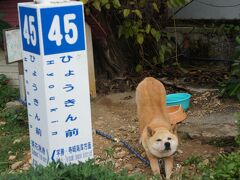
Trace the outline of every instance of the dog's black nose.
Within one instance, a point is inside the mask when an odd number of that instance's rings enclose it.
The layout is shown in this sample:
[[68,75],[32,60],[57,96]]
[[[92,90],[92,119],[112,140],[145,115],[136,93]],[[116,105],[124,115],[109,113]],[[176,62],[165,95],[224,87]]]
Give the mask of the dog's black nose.
[[170,148],[170,144],[171,143],[167,142],[163,145],[165,145],[165,149],[168,150],[172,149]]

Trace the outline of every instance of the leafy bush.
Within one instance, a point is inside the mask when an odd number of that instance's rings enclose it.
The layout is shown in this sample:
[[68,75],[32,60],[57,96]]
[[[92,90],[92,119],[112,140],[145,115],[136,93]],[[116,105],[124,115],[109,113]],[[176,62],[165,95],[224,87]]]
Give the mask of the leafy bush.
[[134,42],[134,51],[138,54],[140,63],[136,67],[136,71],[140,71],[143,69],[142,65],[152,66],[164,63],[166,56],[172,54],[175,44],[170,35],[165,29],[166,23],[168,20],[167,14],[168,8],[173,8],[180,7],[190,0],[166,0],[160,1],[154,0],[148,1],[150,0],[120,0],[82,0],[86,5],[86,10],[87,14],[95,14],[96,10],[102,13],[103,16],[107,19],[105,23],[109,23],[113,28],[113,32],[117,32],[115,35],[119,37],[124,37],[125,39],[129,39]]
[[3,38],[2,33],[3,35],[3,30],[11,27],[8,23],[2,20],[1,19],[2,13],[0,13],[0,35],[1,33],[0,38],[0,46],[4,45],[3,44]]
[[189,158],[184,161],[184,165],[198,164],[202,161],[202,158],[199,156],[190,156]]
[[0,75],[0,109],[4,107],[7,102],[18,99],[19,98],[19,94],[18,90],[8,85],[9,80],[5,75],[1,74]]
[[214,165],[211,167],[208,166],[204,168],[204,172],[202,174],[202,178],[205,179],[224,179],[229,180],[240,179],[240,152],[236,152],[228,155],[220,155]]
[[231,70],[229,79],[224,82],[223,81],[220,85],[221,89],[221,95],[224,96],[234,97],[238,98],[239,101],[240,99],[240,64],[238,63],[234,63],[232,66],[232,70]]
[[22,173],[6,175],[0,177],[0,179],[5,180],[26,180],[31,179],[38,180],[56,180],[61,179],[65,180],[69,179],[80,180],[84,179],[89,180],[125,180],[144,179],[144,177],[139,175],[128,176],[126,171],[122,171],[118,173],[113,172],[113,169],[109,166],[105,165],[105,166],[96,165],[93,161],[89,161],[85,163],[81,163],[78,165],[71,165],[67,166],[60,163],[50,164],[48,168],[39,167],[35,169],[33,169],[33,168],[26,172]]
[[231,58],[238,61],[232,64],[230,73],[229,74],[229,78],[220,84],[221,95],[223,96],[227,96],[237,98],[239,101],[240,99],[240,62],[239,64],[240,58],[240,37],[239,33],[240,27],[239,25],[229,24],[222,24],[218,29],[219,33],[221,33],[221,32],[231,37],[235,37],[235,48]]
[[189,164],[186,165],[195,165],[193,166],[188,167],[188,166],[183,168],[183,171],[182,171],[175,176],[176,179],[186,179],[207,180],[231,180],[240,179],[240,152],[234,152],[230,154],[220,155],[217,158],[217,159],[210,163],[210,162],[206,164],[204,161],[193,161]]
[[7,123],[13,123],[15,122],[21,125],[23,125],[27,124],[27,109],[24,107],[12,107],[10,108],[4,109],[0,115],[0,118],[4,119]]

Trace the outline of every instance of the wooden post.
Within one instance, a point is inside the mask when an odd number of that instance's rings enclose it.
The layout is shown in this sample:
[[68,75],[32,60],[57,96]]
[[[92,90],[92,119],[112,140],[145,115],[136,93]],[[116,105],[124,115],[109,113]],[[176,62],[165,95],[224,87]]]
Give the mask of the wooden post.
[[96,82],[95,77],[94,60],[93,51],[92,40],[91,27],[86,23],[85,22],[86,32],[87,49],[88,63],[89,79],[90,90],[90,94],[92,98],[95,98],[97,96],[96,91]]
[[24,78],[23,62],[24,61],[18,61],[18,65],[19,77],[19,86],[20,98],[22,101],[26,101],[25,87]]

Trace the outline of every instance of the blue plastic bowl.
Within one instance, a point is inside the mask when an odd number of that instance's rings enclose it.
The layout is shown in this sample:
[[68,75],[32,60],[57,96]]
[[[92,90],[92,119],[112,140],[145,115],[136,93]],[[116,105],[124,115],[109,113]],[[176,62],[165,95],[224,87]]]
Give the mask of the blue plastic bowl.
[[185,112],[188,108],[189,108],[191,95],[187,93],[176,93],[172,94],[168,94],[166,97],[167,106],[181,105]]

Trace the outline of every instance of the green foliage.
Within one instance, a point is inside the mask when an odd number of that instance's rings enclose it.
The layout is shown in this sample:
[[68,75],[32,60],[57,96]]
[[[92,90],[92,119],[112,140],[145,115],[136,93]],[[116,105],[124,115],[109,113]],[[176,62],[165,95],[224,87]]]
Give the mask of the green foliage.
[[240,146],[240,114],[239,112],[236,116],[236,120],[237,118],[236,122],[237,126],[238,134],[235,140],[236,140],[237,145]]
[[235,152],[237,153],[232,153],[228,155],[220,155],[217,160],[214,164],[213,167],[206,166],[203,170],[204,170],[202,173],[202,178],[205,179],[224,179],[228,180],[239,179],[240,177],[240,152]]
[[19,95],[18,90],[13,88],[14,87],[9,86],[8,83],[9,80],[8,79],[5,75],[1,74],[0,75],[0,109],[4,107],[7,102],[18,99]]
[[84,179],[89,180],[122,180],[133,180],[138,179],[140,180],[145,178],[141,175],[135,175],[129,176],[127,175],[127,171],[122,171],[118,173],[115,173],[111,167],[104,165],[106,166],[101,166],[96,164],[92,161],[89,161],[85,163],[81,163],[78,165],[71,165],[67,166],[60,163],[53,163],[49,165],[50,166],[46,168],[40,167],[38,167],[34,170],[33,168],[26,172],[22,173],[12,174],[8,174],[1,177],[0,178],[0,179],[5,180],[29,180],[27,179],[42,180],[44,179],[49,180],[55,180],[60,179],[67,180],[69,179],[80,180]]
[[[195,166],[189,166],[191,167],[186,166],[182,169],[184,170],[177,174],[176,174],[175,178],[178,179],[185,179],[206,180],[231,180],[240,179],[240,152],[234,152],[230,154],[220,155],[213,161],[206,164],[204,161],[197,158],[197,162],[195,158],[190,158],[191,160],[186,164],[184,165],[192,165],[194,164]],[[192,168],[194,167],[194,171]]]
[[[0,113],[0,122],[4,124],[0,124],[0,173],[6,171],[13,162],[9,162],[8,159],[9,155],[14,155],[17,157],[15,161],[18,161],[23,159],[24,153],[25,152],[29,150],[29,139],[28,135],[27,114],[27,110],[24,108],[6,108],[8,109],[1,110]],[[13,143],[16,139],[20,139],[20,143]]]
[[[6,76],[1,74],[0,77],[0,123],[1,121],[0,128],[0,172],[6,171],[9,167],[10,163],[8,160],[9,155],[15,155],[17,156],[16,161],[21,159],[23,157],[23,153],[27,150],[29,150],[29,139],[27,135],[28,135],[27,117],[27,112],[26,108],[15,107],[9,108],[4,108],[6,103],[10,101],[15,100],[18,98],[18,90],[13,88],[12,87],[8,85],[9,80]],[[21,143],[15,143],[14,145],[13,141],[18,138],[21,138]],[[11,152],[10,154],[8,153]]]
[[107,157],[108,157],[112,158],[114,153],[114,149],[111,147],[109,147],[103,150],[106,152]]
[[229,79],[228,79],[220,84],[220,94],[223,96],[235,97],[239,99],[240,101],[240,65],[239,63],[235,63],[232,65],[232,69],[229,76],[230,76]]
[[181,0],[169,0],[167,1],[168,7],[175,8],[176,8],[181,6],[187,2],[189,1]]
[[[94,0],[90,1],[84,1],[86,4],[85,8],[88,13],[99,11],[107,18],[114,19],[114,24],[111,24],[112,26],[117,27],[117,33],[119,38],[124,37],[124,38],[134,42],[135,49],[139,54],[139,61],[142,67],[146,65],[152,64],[154,65],[163,64],[167,56],[171,55],[175,44],[170,40],[170,35],[165,31],[164,27],[164,23],[166,20],[166,13],[167,8],[174,8],[179,7],[185,4],[189,0],[166,0],[162,1],[152,0],[151,1],[145,0],[120,0]],[[136,68],[137,71],[140,68]]]
[[189,158],[184,161],[184,165],[190,165],[195,164],[195,165],[199,164],[202,160],[202,158],[198,156],[190,156]]
[[27,109],[23,107],[12,107],[10,108],[5,109],[1,112],[0,117],[0,118],[4,119],[7,122],[15,122],[24,124],[26,123],[27,125]]
[[212,33],[223,36],[223,35],[230,38],[230,39],[234,38],[235,40],[235,46],[234,53],[232,53],[232,57],[231,58],[239,61],[233,64],[232,65],[231,70],[229,74],[229,78],[220,83],[220,95],[223,96],[232,97],[236,98],[240,100],[240,62],[239,64],[240,56],[240,35],[239,37],[240,26],[237,24],[222,24],[217,26],[213,24],[212,27]]
[[2,20],[1,19],[3,15],[4,14],[0,13],[0,45],[3,44],[3,38],[2,33],[3,35],[3,30],[11,27],[8,23]]
[[138,73],[142,72],[143,68],[141,64],[138,64],[136,67],[135,71]]

